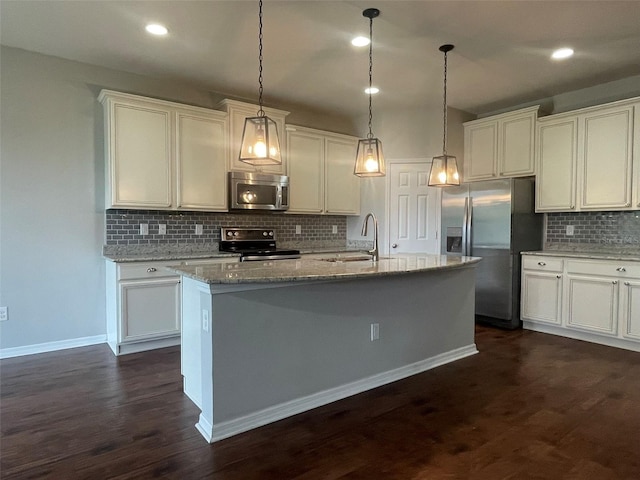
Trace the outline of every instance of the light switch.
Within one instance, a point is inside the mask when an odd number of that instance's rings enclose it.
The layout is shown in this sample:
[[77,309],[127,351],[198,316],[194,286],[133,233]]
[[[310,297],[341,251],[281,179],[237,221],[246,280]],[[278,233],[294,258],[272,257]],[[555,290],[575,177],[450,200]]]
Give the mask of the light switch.
[[338,229],[337,225],[332,225],[332,234],[336,234],[338,233]]
[[300,233],[301,235],[301,225],[296,225],[295,228],[295,234],[299,235]]
[[166,224],[159,224],[158,227],[158,234],[163,235],[167,234],[166,233]]
[[201,224],[196,224],[195,227],[195,234],[198,235],[202,235],[203,233],[203,225]]
[[149,225],[147,224],[140,224],[140,228],[139,231],[140,235],[148,235],[149,233],[149,228],[148,230]]
[[567,225],[566,228],[566,235],[569,236],[573,236],[574,234],[574,226],[572,225]]

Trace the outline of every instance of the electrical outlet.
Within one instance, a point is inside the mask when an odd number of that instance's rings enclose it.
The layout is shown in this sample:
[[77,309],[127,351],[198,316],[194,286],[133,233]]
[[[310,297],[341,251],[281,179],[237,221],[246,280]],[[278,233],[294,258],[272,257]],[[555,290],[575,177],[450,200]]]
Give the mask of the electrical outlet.
[[4,306],[3,306],[1,307],[0,308],[0,321],[7,321],[8,319],[8,307]]
[[202,309],[202,327],[205,332],[209,332],[210,325],[209,320],[209,314],[208,310],[207,310]]
[[573,236],[574,234],[574,226],[572,225],[567,225],[566,228],[566,235],[569,236]]
[[299,235],[300,233],[301,235],[301,225],[296,225],[295,228],[295,234]]
[[203,233],[203,225],[201,224],[196,224],[195,227],[195,234],[198,235],[202,235]]
[[166,224],[159,224],[158,227],[158,234],[161,235],[165,235],[166,233]]
[[370,327],[371,327],[371,332],[370,330],[371,336],[371,341],[375,341],[379,339],[379,324],[377,323],[372,323]]
[[332,234],[336,234],[338,233],[338,229],[337,225],[332,225]]
[[149,225],[147,224],[140,224],[140,228],[139,231],[140,235],[148,235],[149,233]]

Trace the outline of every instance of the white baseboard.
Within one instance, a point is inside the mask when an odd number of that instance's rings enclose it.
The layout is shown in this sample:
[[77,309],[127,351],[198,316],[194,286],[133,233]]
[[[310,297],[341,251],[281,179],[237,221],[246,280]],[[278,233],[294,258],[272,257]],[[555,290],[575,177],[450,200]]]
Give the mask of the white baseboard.
[[10,358],[27,355],[43,353],[66,349],[106,343],[107,339],[107,335],[96,335],[98,336],[84,337],[71,339],[24,346],[0,349],[0,359]]
[[199,421],[196,427],[207,441],[211,443],[297,414],[396,381],[434,368],[478,353],[475,343],[411,364],[378,374],[337,387],[276,405],[239,418],[211,425],[200,415]]
[[546,333],[589,342],[633,351],[640,352],[640,342],[634,340],[630,340],[587,332],[572,329],[553,325],[548,325],[535,322],[531,322],[524,320],[523,325],[524,329],[530,330],[542,333]]

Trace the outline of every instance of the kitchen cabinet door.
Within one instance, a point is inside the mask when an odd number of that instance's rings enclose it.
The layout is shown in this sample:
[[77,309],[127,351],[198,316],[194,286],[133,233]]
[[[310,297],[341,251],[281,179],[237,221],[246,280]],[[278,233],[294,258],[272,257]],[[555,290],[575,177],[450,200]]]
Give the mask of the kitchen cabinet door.
[[526,320],[556,324],[561,324],[561,307],[562,275],[558,273],[552,273],[533,271],[524,271],[522,276],[521,307],[521,319]]
[[358,215],[360,211],[360,177],[354,176],[354,168],[357,149],[357,139],[346,138],[345,137],[325,138],[325,212],[329,214],[348,215]]
[[290,180],[289,192],[290,196],[290,213],[322,213],[324,209],[324,174],[325,152],[325,137],[321,135],[296,127],[292,127],[287,131],[288,169]]
[[633,133],[633,164],[632,171],[633,169],[632,204],[634,209],[640,209],[640,103],[636,103],[634,106]]
[[227,176],[226,123],[224,114],[217,115],[213,111],[211,115],[198,114],[178,111],[176,119],[176,135],[177,207],[181,209],[215,211],[223,211],[227,209]]
[[620,316],[621,320],[622,336],[634,340],[640,340],[640,280],[635,279],[624,281],[620,288]]
[[180,331],[180,277],[175,276],[150,280],[120,281],[121,315],[121,323],[120,342],[130,342],[179,335]]
[[496,121],[489,121],[470,126],[465,126],[465,139],[464,162],[463,181],[473,181],[491,179],[496,177],[498,152],[498,125]]
[[108,102],[105,110],[107,167],[107,208],[115,207],[131,207],[149,209],[166,209],[172,206],[172,169],[171,114],[169,110],[153,104],[142,102],[130,104],[113,100]]
[[575,211],[577,144],[577,117],[565,117],[545,122],[539,121],[537,131],[537,154],[536,212],[550,211]]
[[507,117],[500,121],[499,126],[500,130],[499,159],[499,176],[512,177],[531,175],[535,174],[535,159],[534,152],[535,124],[537,116],[537,109],[523,116]]
[[580,209],[585,210],[595,210],[622,209],[631,207],[632,166],[633,110],[632,106],[607,109],[584,115],[581,119],[581,150],[578,157],[582,159],[582,167],[580,173],[580,183],[582,187],[580,199]]
[[566,284],[564,297],[566,298],[565,307],[566,326],[568,327],[591,331],[601,334],[615,335],[617,331],[618,319],[618,280],[610,278],[568,275]]
[[258,168],[246,163],[240,161],[239,156],[245,121],[246,117],[256,117],[260,106],[247,103],[230,100],[223,100],[219,105],[228,113],[229,129],[229,153],[228,160],[231,171],[246,171],[253,172],[260,171],[282,175],[286,175],[287,170],[286,147],[285,118],[289,112],[264,107],[265,115],[273,120],[276,125],[280,145],[282,164],[278,165],[266,165]]

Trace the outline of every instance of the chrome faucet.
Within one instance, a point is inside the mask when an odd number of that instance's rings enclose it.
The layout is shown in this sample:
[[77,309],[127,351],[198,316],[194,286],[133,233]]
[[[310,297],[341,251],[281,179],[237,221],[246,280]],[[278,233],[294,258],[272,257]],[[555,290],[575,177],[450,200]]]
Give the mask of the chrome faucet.
[[373,240],[374,244],[373,249],[368,251],[369,254],[372,255],[372,261],[379,261],[378,236],[378,221],[373,213],[368,213],[365,218],[364,221],[361,234],[362,236],[366,236],[368,231],[367,226],[368,228],[368,222],[369,218],[373,218],[374,232],[374,236]]

